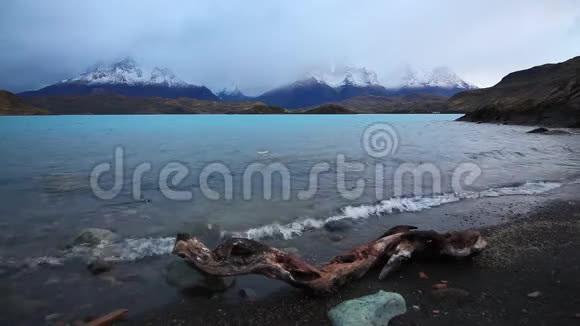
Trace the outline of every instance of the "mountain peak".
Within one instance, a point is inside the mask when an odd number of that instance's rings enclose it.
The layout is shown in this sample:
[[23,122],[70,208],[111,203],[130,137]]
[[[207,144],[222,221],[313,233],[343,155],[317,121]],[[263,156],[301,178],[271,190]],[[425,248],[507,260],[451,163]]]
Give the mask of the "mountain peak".
[[231,84],[223,88],[219,93],[227,96],[235,96],[243,93],[239,90],[239,87],[235,84],[231,83]]
[[309,72],[306,77],[315,78],[318,82],[322,82],[332,87],[338,87],[346,85],[362,87],[370,86],[379,84],[377,76],[375,72],[363,67],[348,66],[338,65],[340,66],[319,67]]
[[217,94],[218,98],[224,101],[238,101],[247,100],[248,98],[246,95],[241,92],[236,84],[231,83],[229,86],[225,87],[218,93]]
[[410,88],[435,87],[449,89],[459,88],[460,89],[473,89],[478,87],[465,81],[452,71],[449,67],[441,66],[430,69],[420,69],[407,66],[403,74],[400,86]]
[[127,57],[123,59],[110,65],[111,68],[115,70],[130,71],[135,70],[139,70],[139,66],[137,62],[131,57]]
[[155,67],[151,71],[144,70],[132,57],[128,57],[121,60],[107,64],[101,63],[95,65],[84,73],[76,77],[62,81],[62,83],[79,83],[91,85],[108,84],[119,85],[117,84],[130,85],[159,85],[171,87],[173,86],[180,87],[186,87],[189,85],[178,78],[170,69]]

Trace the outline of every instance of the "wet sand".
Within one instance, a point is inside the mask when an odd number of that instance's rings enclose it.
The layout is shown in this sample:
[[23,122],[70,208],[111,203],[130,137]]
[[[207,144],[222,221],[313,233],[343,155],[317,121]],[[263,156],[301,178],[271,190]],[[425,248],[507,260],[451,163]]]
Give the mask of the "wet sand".
[[[377,280],[378,271],[372,271],[361,279],[346,286],[334,296],[321,298],[309,296],[295,289],[284,287],[269,296],[253,301],[230,303],[221,299],[192,300],[187,298],[144,314],[131,316],[125,324],[136,325],[330,325],[327,315],[328,310],[341,302],[383,290],[400,293],[406,300],[408,312],[392,320],[390,325],[575,325],[580,324],[580,264],[580,210],[579,185],[568,186],[566,191],[540,205],[531,213],[516,219],[512,216],[507,223],[481,229],[489,243],[488,249],[478,257],[466,262],[446,261],[409,261],[399,272],[382,282]],[[443,280],[447,282],[449,288],[461,289],[441,297],[433,293],[431,286]],[[430,279],[420,279],[419,272],[427,274]],[[539,291],[534,298],[527,295]]]

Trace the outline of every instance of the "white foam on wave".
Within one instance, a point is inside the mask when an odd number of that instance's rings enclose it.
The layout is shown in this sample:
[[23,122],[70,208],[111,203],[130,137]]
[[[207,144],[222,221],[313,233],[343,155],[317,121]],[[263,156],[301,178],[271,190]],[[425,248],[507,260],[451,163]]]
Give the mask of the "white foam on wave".
[[373,216],[377,216],[399,212],[418,212],[445,204],[456,202],[466,199],[474,199],[486,197],[494,197],[512,195],[527,195],[540,194],[560,187],[563,184],[555,182],[530,182],[517,186],[493,188],[479,192],[450,193],[426,197],[397,197],[384,200],[374,205],[345,206],[341,211],[341,214],[329,217],[325,219],[317,219],[309,218],[283,225],[276,223],[248,230],[237,234],[237,235],[257,240],[263,239],[280,238],[287,240],[301,235],[306,231],[312,229],[320,229],[330,222],[346,219],[355,220],[365,219]]
[[164,237],[162,238],[152,238],[130,239],[126,239],[121,242],[111,244],[104,249],[107,256],[111,257],[112,260],[127,261],[133,261],[145,258],[146,257],[157,256],[170,254],[173,248],[175,241],[175,237]]
[[98,245],[94,247],[80,246],[75,246],[65,253],[65,258],[72,258],[77,257],[89,259],[94,258],[103,258],[110,261],[134,261],[149,257],[165,255],[170,254],[173,248],[175,241],[175,237],[163,237],[159,238],[149,238],[127,239],[117,242],[102,242]]
[[[233,233],[233,235],[257,240],[277,238],[286,240],[301,236],[305,232],[309,230],[321,229],[328,223],[345,219],[354,220],[366,219],[373,216],[378,216],[400,212],[418,212],[449,203],[459,202],[460,200],[515,195],[531,195],[544,193],[562,186],[559,182],[529,182],[518,186],[501,187],[488,189],[480,192],[449,193],[425,197],[397,197],[384,200],[372,205],[347,206],[341,209],[341,213],[324,219],[306,218],[286,224],[274,223],[240,232]],[[64,260],[74,257],[88,259],[99,257],[113,261],[127,262],[139,260],[148,257],[167,255],[171,253],[175,242],[175,237],[163,237],[159,238],[149,238],[127,239],[117,242],[103,242],[94,248],[81,246],[74,247],[68,251],[61,257],[39,257],[34,260],[36,265],[46,264],[54,266],[62,264]]]

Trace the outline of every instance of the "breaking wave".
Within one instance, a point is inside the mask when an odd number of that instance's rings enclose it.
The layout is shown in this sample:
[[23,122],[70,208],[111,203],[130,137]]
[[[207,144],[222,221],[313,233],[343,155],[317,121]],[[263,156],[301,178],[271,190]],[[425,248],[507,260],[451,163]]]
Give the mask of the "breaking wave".
[[[323,228],[328,223],[341,220],[359,220],[371,217],[401,212],[418,212],[449,203],[459,202],[460,200],[515,195],[529,195],[540,194],[561,187],[563,183],[553,182],[528,182],[524,184],[487,189],[479,192],[449,193],[425,197],[400,197],[383,200],[372,205],[347,206],[341,209],[340,214],[321,219],[311,218],[302,219],[286,224],[275,223],[239,232],[229,232],[228,234],[257,240],[270,239],[289,239],[301,236],[304,232]],[[100,257],[107,260],[125,262],[134,261],[149,257],[167,255],[171,253],[175,241],[174,237],[126,239],[116,242],[103,242],[94,248],[81,246],[74,247],[59,257],[38,257],[32,260],[32,264],[46,264],[54,266],[61,265],[64,260],[74,257],[88,259]]]
[[329,217],[325,219],[317,219],[309,218],[283,225],[276,223],[256,228],[250,229],[237,235],[257,240],[275,238],[290,239],[301,235],[306,231],[312,229],[319,229],[325,226],[329,222],[346,219],[355,220],[365,219],[372,216],[377,216],[399,212],[417,212],[449,203],[457,202],[466,199],[474,199],[488,197],[494,197],[512,195],[529,195],[540,194],[560,187],[563,184],[555,182],[528,182],[518,186],[501,187],[488,189],[480,192],[449,193],[427,197],[412,197],[406,198],[402,197],[386,199],[373,205],[347,206],[341,210],[341,214]]

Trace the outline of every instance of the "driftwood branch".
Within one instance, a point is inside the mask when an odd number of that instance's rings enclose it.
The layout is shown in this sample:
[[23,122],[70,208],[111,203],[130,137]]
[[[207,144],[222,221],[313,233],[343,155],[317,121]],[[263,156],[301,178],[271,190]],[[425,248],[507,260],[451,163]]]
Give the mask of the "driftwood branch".
[[464,258],[480,253],[487,244],[478,231],[460,231],[441,234],[434,231],[418,231],[416,227],[402,225],[392,228],[377,239],[353,249],[349,252],[332,258],[327,264],[317,268],[288,253],[253,240],[242,238],[232,238],[226,239],[212,251],[199,240],[186,234],[178,234],[173,253],[181,257],[202,273],[222,277],[249,274],[260,274],[269,278],[283,281],[293,286],[311,291],[317,294],[327,294],[335,291],[344,284],[361,277],[372,268],[384,264],[379,277],[383,279],[400,266],[403,261],[419,254],[435,257],[444,256],[459,258]]

